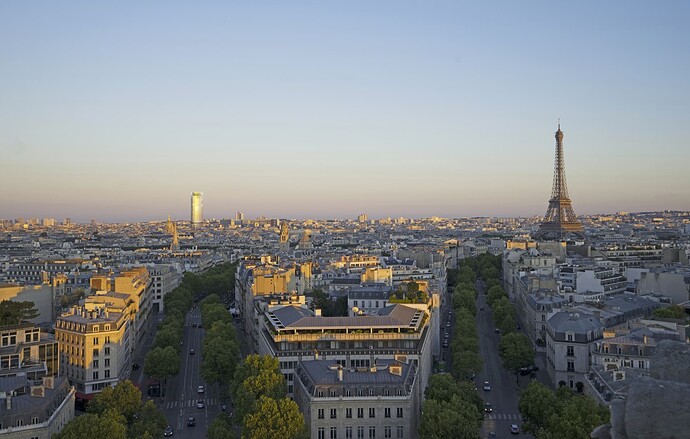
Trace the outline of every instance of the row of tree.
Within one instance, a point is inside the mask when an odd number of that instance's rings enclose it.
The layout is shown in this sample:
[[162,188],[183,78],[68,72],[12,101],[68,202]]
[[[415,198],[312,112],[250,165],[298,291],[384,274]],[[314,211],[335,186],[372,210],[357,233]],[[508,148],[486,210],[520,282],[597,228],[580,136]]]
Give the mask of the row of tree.
[[147,439],[159,438],[168,421],[151,400],[143,403],[140,391],[129,379],[119,383],[114,387],[107,387],[93,398],[87,407],[87,414],[75,418],[67,424],[61,432],[53,437],[59,439],[107,438],[112,439],[140,438]]
[[474,439],[478,437],[482,421],[483,401],[477,394],[475,385],[471,380],[474,375],[481,370],[482,362],[479,352],[479,341],[475,323],[477,294],[475,286],[476,274],[470,265],[462,264],[460,270],[449,270],[449,285],[453,286],[451,301],[455,316],[455,322],[450,350],[452,357],[452,374],[444,373],[432,375],[425,391],[425,399],[423,403],[419,431],[420,439],[460,438]]
[[[183,337],[185,316],[194,305],[195,301],[205,296],[212,297],[206,304],[215,304],[208,311],[206,318],[202,307],[202,324],[206,320],[207,327],[211,328],[211,322],[224,318],[229,324],[230,330],[226,328],[220,332],[233,331],[227,335],[236,347],[236,341],[230,315],[221,303],[217,293],[227,294],[234,284],[234,276],[236,264],[226,263],[214,267],[199,275],[186,272],[180,285],[164,297],[165,318],[158,328],[152,348],[146,356],[144,367],[145,374],[162,382],[179,373],[180,365],[180,353]],[[206,372],[209,376],[214,377],[213,368],[206,367]],[[231,376],[234,368],[226,372]],[[235,357],[238,350],[234,349]],[[208,381],[215,382],[214,378]],[[204,370],[202,366],[202,375]]]
[[240,359],[240,351],[235,329],[232,322],[232,316],[216,294],[211,294],[200,303],[202,324],[206,329],[205,336],[202,342],[202,356],[201,375],[207,383],[215,383],[219,385],[223,400],[227,395],[227,386],[234,374]]

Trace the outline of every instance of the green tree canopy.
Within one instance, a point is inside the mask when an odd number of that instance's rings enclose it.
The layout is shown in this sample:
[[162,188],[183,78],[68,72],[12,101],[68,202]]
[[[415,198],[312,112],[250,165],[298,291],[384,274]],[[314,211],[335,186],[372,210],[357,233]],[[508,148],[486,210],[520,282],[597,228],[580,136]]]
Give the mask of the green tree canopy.
[[225,388],[223,384],[229,383],[232,379],[238,363],[239,355],[239,346],[236,339],[234,329],[231,322],[216,321],[208,330],[205,337],[202,342],[202,348],[203,360],[201,370],[202,377],[208,382],[214,382],[220,384],[221,388]]
[[10,325],[14,325],[24,321],[28,321],[36,318],[40,315],[38,311],[35,307],[35,303],[31,301],[16,301],[4,300],[0,302],[0,326]]
[[141,404],[138,416],[131,420],[128,430],[130,438],[141,438],[145,437],[158,438],[167,425],[167,421],[165,417],[152,401],[148,400],[145,404]]
[[481,370],[483,362],[478,352],[468,351],[459,351],[453,353],[453,375],[459,379],[465,379],[477,373]]
[[421,420],[419,428],[419,437],[422,439],[445,439],[449,438],[466,439],[479,439],[476,415],[476,408],[470,404],[460,401],[456,396],[451,402],[439,401],[432,399],[428,399],[423,402]]
[[296,403],[288,398],[282,398],[277,400],[266,396],[261,396],[257,402],[255,411],[248,414],[244,419],[244,425],[243,438],[250,439],[273,439],[277,438],[294,439],[309,437],[304,424],[304,419]]
[[179,372],[180,364],[179,356],[177,350],[170,346],[163,348],[157,347],[148,352],[145,359],[144,368],[144,373],[159,380],[163,380],[175,375]]
[[109,410],[113,410],[123,415],[127,421],[131,421],[136,413],[141,411],[142,402],[141,397],[141,391],[129,380],[120,381],[115,387],[106,387],[91,400],[87,406],[87,412],[101,415]]
[[528,338],[524,334],[518,333],[511,333],[502,337],[499,346],[499,350],[504,367],[508,370],[517,374],[520,368],[526,367],[534,364],[535,352],[531,346]]
[[209,427],[207,434],[207,439],[236,439],[236,435],[233,429],[233,424],[231,418],[226,414],[223,413],[215,417],[215,418]]
[[683,307],[676,305],[663,308],[658,308],[653,311],[653,315],[658,318],[684,319],[686,319],[688,316]]
[[120,414],[113,410],[110,410],[102,415],[92,413],[77,417],[70,421],[60,433],[53,436],[56,439],[82,439],[86,438],[113,439],[127,439],[127,431],[124,419]]
[[279,363],[276,358],[266,355],[250,355],[236,368],[232,384],[232,389],[236,404],[236,419],[242,421],[247,414],[254,411],[256,402],[262,396],[266,396],[277,400],[285,396],[287,389],[285,380],[279,369]]

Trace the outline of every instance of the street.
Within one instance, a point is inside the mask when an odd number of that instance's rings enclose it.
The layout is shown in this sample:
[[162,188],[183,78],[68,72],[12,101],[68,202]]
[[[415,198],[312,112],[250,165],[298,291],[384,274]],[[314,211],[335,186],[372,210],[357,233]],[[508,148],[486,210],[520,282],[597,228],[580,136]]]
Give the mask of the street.
[[[521,431],[521,419],[518,407],[518,386],[515,375],[505,370],[502,365],[499,350],[500,334],[496,333],[489,306],[486,303],[486,298],[483,285],[478,280],[476,286],[480,294],[477,300],[477,332],[479,337],[480,351],[483,361],[483,366],[482,370],[475,379],[478,390],[484,401],[492,404],[493,412],[485,414],[485,419],[482,429],[482,437],[488,437],[490,432],[495,432],[498,438],[506,437],[531,438],[532,436]],[[528,384],[530,377],[519,376],[520,384],[522,389]],[[517,424],[520,428],[520,434],[511,434],[511,424]],[[489,391],[483,390],[484,381],[489,381],[491,387]]]

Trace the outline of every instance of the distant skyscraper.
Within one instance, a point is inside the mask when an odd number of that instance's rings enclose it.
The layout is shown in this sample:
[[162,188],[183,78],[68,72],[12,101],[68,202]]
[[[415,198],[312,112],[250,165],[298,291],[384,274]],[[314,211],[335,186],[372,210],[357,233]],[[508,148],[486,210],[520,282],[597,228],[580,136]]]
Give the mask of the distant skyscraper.
[[192,192],[191,197],[191,223],[194,225],[203,223],[203,211],[202,213],[203,205],[202,200],[203,194],[200,192]]
[[566,180],[563,147],[563,133],[560,128],[560,122],[556,134],[555,132],[556,144],[556,148],[554,170],[554,176],[552,193],[546,213],[543,221],[535,235],[535,238],[544,239],[559,239],[568,234],[574,234],[582,236],[583,229],[582,225],[574,213],[570,199],[568,195]]
[[243,212],[239,211],[237,213],[236,211],[235,220],[238,221],[242,221],[244,220],[244,216]]
[[360,214],[358,217],[358,221],[359,223],[363,223],[367,222],[368,218],[369,217],[365,214]]

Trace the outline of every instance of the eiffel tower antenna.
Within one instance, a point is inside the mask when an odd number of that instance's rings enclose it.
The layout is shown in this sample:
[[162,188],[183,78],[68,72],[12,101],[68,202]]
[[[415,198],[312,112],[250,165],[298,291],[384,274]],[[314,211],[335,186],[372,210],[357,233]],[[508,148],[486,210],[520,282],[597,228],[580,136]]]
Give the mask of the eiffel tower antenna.
[[543,221],[534,237],[540,239],[562,239],[566,234],[571,233],[583,237],[583,227],[573,211],[572,204],[568,194],[565,172],[563,145],[563,139],[564,135],[560,127],[560,118],[558,118],[558,129],[555,134],[556,144],[553,185],[552,192],[548,207]]

